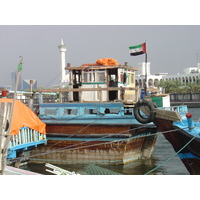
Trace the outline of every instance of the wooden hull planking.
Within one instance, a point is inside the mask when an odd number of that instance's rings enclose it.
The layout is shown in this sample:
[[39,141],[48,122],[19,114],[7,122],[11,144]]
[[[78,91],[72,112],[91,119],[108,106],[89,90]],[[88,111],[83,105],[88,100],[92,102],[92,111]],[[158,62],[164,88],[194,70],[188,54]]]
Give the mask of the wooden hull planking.
[[109,164],[113,165],[122,164],[126,164],[134,161],[138,159],[150,158],[158,135],[151,135],[151,136],[135,138],[127,138],[125,141],[124,138],[105,138],[101,140],[97,139],[85,138],[74,138],[56,137],[58,138],[50,137],[48,140],[48,144],[45,146],[41,146],[34,149],[30,151],[30,161],[37,162],[44,162],[66,164]]

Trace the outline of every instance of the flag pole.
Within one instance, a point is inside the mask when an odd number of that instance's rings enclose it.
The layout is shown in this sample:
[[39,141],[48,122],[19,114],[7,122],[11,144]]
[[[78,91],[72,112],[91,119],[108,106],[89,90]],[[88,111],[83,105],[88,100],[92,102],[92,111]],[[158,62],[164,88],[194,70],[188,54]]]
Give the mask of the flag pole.
[[[146,97],[147,93],[147,52],[146,50],[145,57],[145,78],[144,91],[144,97]],[[146,44],[146,41],[145,42]]]

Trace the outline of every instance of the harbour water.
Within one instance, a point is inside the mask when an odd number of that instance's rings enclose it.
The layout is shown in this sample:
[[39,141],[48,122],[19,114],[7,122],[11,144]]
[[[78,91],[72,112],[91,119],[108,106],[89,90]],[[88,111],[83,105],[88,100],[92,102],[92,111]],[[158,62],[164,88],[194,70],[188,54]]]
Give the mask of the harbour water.
[[[107,165],[100,166],[102,167],[124,175],[143,175],[147,173],[151,170],[155,168],[157,168],[149,174],[156,175],[189,175],[188,171],[187,170],[177,155],[173,156],[175,153],[170,143],[166,140],[162,134],[159,134],[154,150],[154,151],[150,159],[140,160],[124,165]],[[46,170],[45,163],[42,164],[30,163],[29,164],[21,167],[23,169],[29,170],[35,172],[48,175],[52,173],[46,172]],[[88,167],[85,165],[63,165],[59,164],[55,166],[60,167],[69,171],[79,172],[80,171],[84,171],[85,167]],[[193,115],[193,120],[198,121],[199,120],[198,115],[199,117],[200,108],[189,108],[189,113],[190,111]],[[161,166],[158,168],[156,167]]]

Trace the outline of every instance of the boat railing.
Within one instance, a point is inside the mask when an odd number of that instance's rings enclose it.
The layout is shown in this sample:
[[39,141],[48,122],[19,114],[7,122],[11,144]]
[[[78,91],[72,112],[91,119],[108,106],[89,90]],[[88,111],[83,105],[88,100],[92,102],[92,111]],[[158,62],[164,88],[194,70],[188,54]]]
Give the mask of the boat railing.
[[16,155],[16,151],[21,150],[26,150],[31,147],[37,147],[38,144],[47,144],[46,135],[42,134],[35,130],[31,129],[27,127],[22,127],[17,135],[12,135],[10,140],[8,144],[8,158],[16,158],[17,154]]
[[185,113],[189,111],[188,110],[187,105],[183,105],[179,106],[177,106],[165,107],[158,108],[161,109],[173,111],[179,112],[181,115],[181,113]]
[[41,104],[40,107],[40,112],[39,116],[40,118],[47,117],[60,118],[71,117],[80,116],[84,116],[105,115],[109,116],[110,115],[116,115],[120,116],[122,115],[133,114],[133,109],[131,108],[125,108],[124,109],[123,104],[120,103],[118,104],[103,105],[103,106],[97,104],[88,106],[89,105],[71,105],[70,107],[70,104]]
[[[104,101],[102,97],[103,97],[103,93],[107,93],[111,91],[118,91],[120,92],[119,99],[122,103],[123,102],[127,103],[127,99],[125,96],[125,92],[129,92],[126,94],[128,95],[130,91],[134,91],[134,92],[131,97],[128,101],[129,104],[133,104],[133,102],[137,102],[139,100],[140,96],[140,88],[136,87],[121,87],[123,86],[117,87],[102,87],[98,86],[97,88],[77,88],[59,89],[44,89],[38,90],[39,94],[39,102],[40,104],[43,103],[43,95],[41,95],[45,92],[52,93],[59,93],[59,100],[61,104],[63,99],[63,97],[62,99],[64,93],[69,93],[73,92],[78,93],[78,102],[82,102],[81,103],[85,102],[83,95],[84,92],[96,92],[98,95],[98,100],[95,101],[98,102],[102,102]],[[106,101],[111,101],[107,95]],[[90,101],[88,102],[92,102],[94,101]]]

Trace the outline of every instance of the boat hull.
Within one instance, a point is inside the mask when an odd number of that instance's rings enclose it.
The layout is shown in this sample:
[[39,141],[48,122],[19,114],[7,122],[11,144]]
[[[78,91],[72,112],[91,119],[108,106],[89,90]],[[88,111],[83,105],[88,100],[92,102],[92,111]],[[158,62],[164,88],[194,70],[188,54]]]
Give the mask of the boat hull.
[[[46,129],[48,142],[46,147],[37,148],[31,152],[31,160],[42,162],[74,164],[80,163],[83,164],[89,163],[96,164],[126,164],[138,159],[147,158],[151,156],[157,138],[156,134],[157,130],[154,124],[144,125],[138,122],[134,117],[133,112],[133,108],[124,108],[123,103],[71,103],[67,104],[44,104],[40,105],[40,118],[46,125]],[[35,154],[39,155],[33,157]]]
[[145,137],[127,138],[109,138],[111,137],[101,139],[93,138],[74,138],[58,137],[54,137],[48,138],[48,142],[46,146],[41,146],[34,149],[29,152],[30,162],[44,162],[66,164],[92,164],[111,165],[126,164],[134,161],[140,159],[145,159],[150,158],[151,154],[152,154],[157,137],[156,135],[150,135]]
[[[184,127],[173,125],[173,123],[166,120],[157,119],[156,118],[155,123],[160,131],[168,131],[162,135],[166,136],[165,137],[171,144],[176,152],[179,152],[178,155],[181,160],[191,175],[199,175],[200,173],[200,138],[198,137],[194,137],[194,135],[190,133],[187,129],[180,129]],[[160,125],[158,124],[162,124],[162,126]]]

